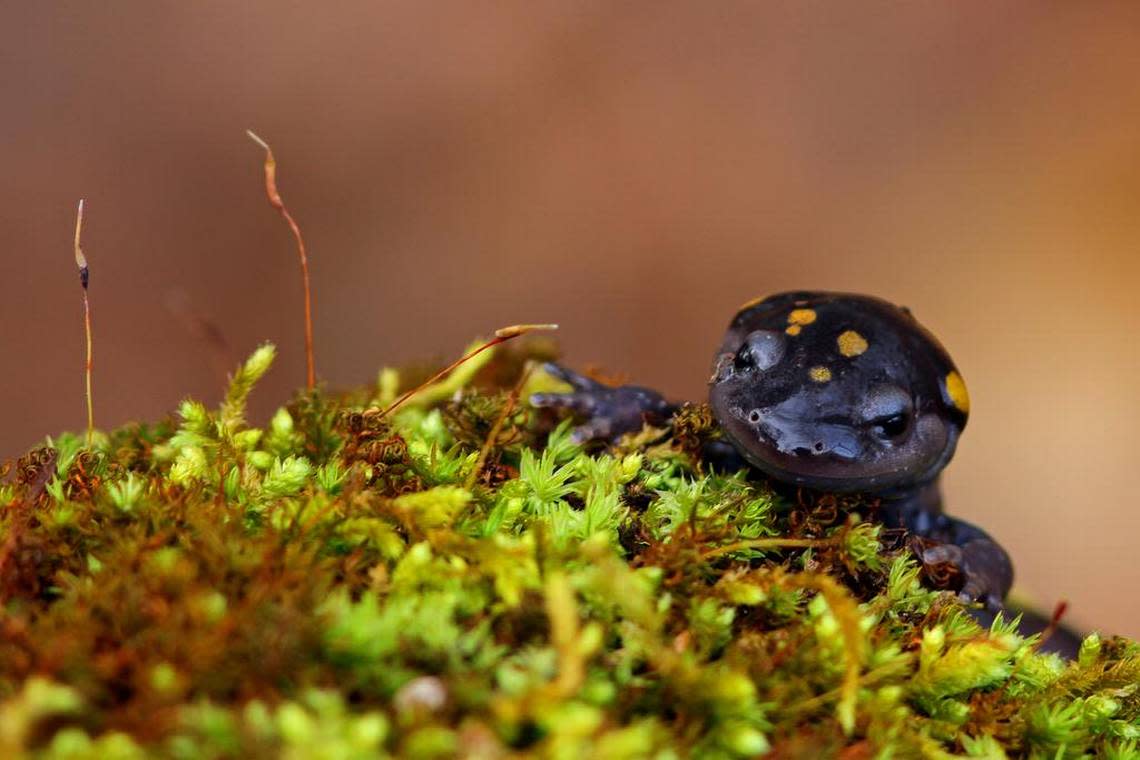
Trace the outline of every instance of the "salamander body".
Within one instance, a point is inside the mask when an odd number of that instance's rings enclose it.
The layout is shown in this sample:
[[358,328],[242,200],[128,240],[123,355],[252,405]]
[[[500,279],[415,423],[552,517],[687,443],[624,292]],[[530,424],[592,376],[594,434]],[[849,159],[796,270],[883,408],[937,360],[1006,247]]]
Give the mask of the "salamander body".
[[[930,564],[951,564],[960,572],[962,599],[982,602],[991,610],[999,609],[1013,579],[1013,567],[1007,552],[982,529],[943,513],[938,477],[951,459],[968,418],[969,400],[966,385],[946,350],[906,309],[872,296],[826,292],[788,292],[746,303],[732,320],[714,357],[709,392],[710,406],[737,455],[778,483],[828,491],[868,493],[883,499],[883,522],[928,539],[921,559]],[[578,440],[607,439],[639,429],[646,420],[666,421],[677,407],[650,389],[634,386],[608,387],[554,364],[547,369],[575,387],[570,394],[534,394],[533,405],[570,408],[586,419],[574,432]]]

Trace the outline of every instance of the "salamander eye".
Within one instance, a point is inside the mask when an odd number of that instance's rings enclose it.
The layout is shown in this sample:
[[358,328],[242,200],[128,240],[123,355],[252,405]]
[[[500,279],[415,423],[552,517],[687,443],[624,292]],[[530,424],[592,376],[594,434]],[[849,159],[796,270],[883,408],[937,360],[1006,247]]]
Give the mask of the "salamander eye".
[[786,349],[786,339],[783,334],[768,330],[758,330],[749,334],[735,356],[734,361],[734,368],[742,371],[751,369],[768,370],[778,364],[783,357]]
[[899,413],[884,417],[881,417],[871,421],[872,430],[881,438],[888,439],[897,439],[906,433],[910,426],[910,415],[905,413]]
[[863,399],[860,405],[860,416],[870,433],[884,441],[896,441],[910,432],[914,416],[914,405],[910,394],[900,387],[893,385],[880,385],[871,389]]

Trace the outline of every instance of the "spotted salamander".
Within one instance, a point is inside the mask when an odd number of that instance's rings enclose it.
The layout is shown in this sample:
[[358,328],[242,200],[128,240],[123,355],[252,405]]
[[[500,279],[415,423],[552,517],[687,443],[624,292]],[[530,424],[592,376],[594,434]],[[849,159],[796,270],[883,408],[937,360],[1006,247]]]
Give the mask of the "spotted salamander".
[[[963,580],[959,595],[966,601],[981,601],[991,612],[1000,608],[1013,580],[1013,567],[1007,552],[979,527],[943,513],[938,477],[952,457],[970,410],[965,383],[945,349],[906,309],[871,296],[825,292],[789,292],[746,303],[734,317],[713,360],[708,401],[726,439],[743,460],[779,483],[832,492],[859,492],[880,497],[883,522],[925,539],[921,559],[928,564],[951,564]],[[636,386],[608,387],[558,365],[548,365],[548,371],[572,385],[573,392],[533,394],[532,405],[570,409],[585,419],[572,433],[578,441],[608,440],[640,428],[647,419],[664,423],[678,407],[653,390]]]

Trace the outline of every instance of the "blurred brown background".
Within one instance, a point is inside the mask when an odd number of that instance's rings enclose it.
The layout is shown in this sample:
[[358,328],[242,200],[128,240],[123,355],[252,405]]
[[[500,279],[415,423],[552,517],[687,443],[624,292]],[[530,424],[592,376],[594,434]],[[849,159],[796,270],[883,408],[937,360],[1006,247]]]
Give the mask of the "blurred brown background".
[[951,511],[985,524],[1015,555],[1021,588],[1047,605],[1067,597],[1073,622],[1140,636],[1140,514],[1136,502],[1140,353],[1140,5],[1093,3],[846,4],[722,2],[300,3],[6,3],[0,11],[0,399],[0,458],[16,455],[46,433],[83,427],[81,311],[70,240],[76,198],[89,199],[86,231],[95,314],[97,419],[103,426],[164,415],[186,394],[215,401],[223,384],[205,347],[168,305],[202,313],[221,326],[237,360],[264,338],[279,343],[281,361],[256,396],[262,415],[304,379],[299,287],[292,241],[262,195],[261,153],[242,133],[251,126],[272,143],[279,157],[281,188],[312,248],[318,373],[334,386],[370,381],[379,365],[454,356],[471,337],[507,323],[557,320],[569,363],[595,363],[683,398],[701,398],[711,351],[737,305],[758,294],[796,287],[865,291],[907,304],[950,348],[971,388],[974,415],[947,481]]

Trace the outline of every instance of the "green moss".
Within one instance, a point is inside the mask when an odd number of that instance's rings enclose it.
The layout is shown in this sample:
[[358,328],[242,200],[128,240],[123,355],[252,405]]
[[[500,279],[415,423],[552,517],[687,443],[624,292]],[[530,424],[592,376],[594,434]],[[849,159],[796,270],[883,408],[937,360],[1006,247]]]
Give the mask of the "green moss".
[[[306,390],[277,411],[263,430],[246,422],[246,401],[275,356],[265,345],[238,369],[219,410],[188,399],[173,420],[97,434],[91,451],[77,435],[61,435],[8,467],[0,489],[0,755],[51,757],[475,757],[733,758],[775,751],[781,756],[976,757],[1140,757],[1140,647],[1124,639],[1089,637],[1074,664],[1040,653],[1006,621],[981,630],[949,593],[932,589],[907,551],[885,545],[872,502],[828,495],[783,502],[762,481],[705,471],[699,443],[716,432],[705,408],[687,408],[672,431],[648,430],[609,451],[584,451],[569,440],[566,423],[515,403],[510,392],[522,376],[529,349],[497,349],[387,416],[378,410],[413,381],[387,369],[375,387],[338,395]],[[538,374],[525,381],[523,395],[553,380]]]

